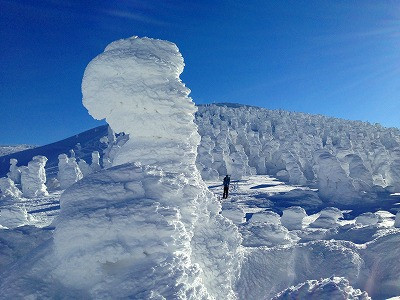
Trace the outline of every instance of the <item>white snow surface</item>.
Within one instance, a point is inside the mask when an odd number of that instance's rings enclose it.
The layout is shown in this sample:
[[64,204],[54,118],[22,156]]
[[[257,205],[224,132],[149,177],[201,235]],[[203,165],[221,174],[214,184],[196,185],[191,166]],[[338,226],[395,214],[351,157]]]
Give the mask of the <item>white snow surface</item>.
[[366,292],[362,292],[362,291],[358,289],[354,289],[345,278],[341,277],[333,277],[320,280],[309,280],[304,283],[289,288],[275,296],[272,300],[297,299],[313,299],[317,300],[324,299],[351,300],[367,300],[371,299]]

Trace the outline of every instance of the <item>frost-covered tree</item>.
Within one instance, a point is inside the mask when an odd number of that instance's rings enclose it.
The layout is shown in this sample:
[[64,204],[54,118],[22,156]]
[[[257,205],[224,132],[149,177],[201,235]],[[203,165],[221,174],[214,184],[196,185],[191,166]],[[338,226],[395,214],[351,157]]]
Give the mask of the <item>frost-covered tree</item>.
[[20,167],[17,167],[18,160],[13,158],[11,159],[10,160],[10,168],[8,173],[7,174],[8,178],[10,178],[15,184],[21,183],[21,172],[19,168]]
[[98,151],[93,151],[92,154],[92,162],[90,166],[92,170],[92,172],[97,172],[101,170],[100,161],[100,155]]
[[2,177],[4,178],[0,178],[0,198],[17,198],[21,197],[22,193],[15,185],[13,181],[9,178],[8,178]]
[[83,177],[82,173],[76,161],[75,157],[70,157],[70,158],[65,154],[60,154],[58,157],[59,161],[58,166],[58,172],[57,177],[60,184],[60,188],[62,189],[66,189],[79,180]]
[[48,195],[47,188],[45,184],[46,182],[46,175],[45,166],[48,159],[44,156],[35,156],[28,164],[28,166],[21,167],[21,182],[23,195],[28,198],[39,196],[43,196]]

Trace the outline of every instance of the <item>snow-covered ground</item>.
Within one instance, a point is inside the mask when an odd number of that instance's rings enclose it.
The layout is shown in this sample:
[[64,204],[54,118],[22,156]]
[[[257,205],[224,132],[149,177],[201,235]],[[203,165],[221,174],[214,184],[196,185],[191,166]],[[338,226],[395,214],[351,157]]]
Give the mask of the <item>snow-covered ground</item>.
[[[268,299],[281,292],[276,299],[288,299],[288,295],[299,293],[305,297],[314,290],[332,299],[348,299],[338,292],[360,294],[367,291],[375,300],[400,295],[400,265],[397,258],[399,254],[400,229],[394,227],[395,214],[399,208],[400,196],[392,195],[392,199],[386,199],[393,205],[385,210],[376,209],[368,213],[359,205],[352,210],[338,211],[328,208],[318,197],[317,191],[303,186],[293,186],[266,175],[253,175],[231,183],[230,193],[228,199],[222,199],[222,186],[220,181],[207,182],[209,189],[218,197],[222,207],[221,214],[232,221],[237,225],[242,236],[242,245],[245,256],[240,277],[236,284],[235,291],[241,299]],[[62,190],[50,192],[49,196],[30,199],[23,198],[13,203],[2,203],[0,207],[1,212],[16,207],[22,208],[27,214],[23,227],[0,230],[0,271],[7,273],[16,261],[40,243],[52,237],[54,229],[52,222],[59,213],[59,200]],[[298,206],[304,209],[308,215],[300,216],[297,220],[301,225],[300,229],[288,229],[282,217],[289,207]],[[324,222],[315,222],[325,213]],[[333,276],[339,276],[344,279],[327,279]],[[307,279],[316,281],[306,283]],[[316,282],[322,278],[327,278],[320,282]],[[283,291],[291,286],[291,290]]]

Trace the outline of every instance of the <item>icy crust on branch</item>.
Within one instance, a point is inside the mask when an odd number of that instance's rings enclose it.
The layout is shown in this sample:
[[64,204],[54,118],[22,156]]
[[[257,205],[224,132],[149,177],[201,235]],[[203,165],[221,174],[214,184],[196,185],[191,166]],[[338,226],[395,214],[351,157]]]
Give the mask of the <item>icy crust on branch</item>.
[[311,184],[319,189],[319,196],[326,201],[343,204],[359,201],[362,197],[364,201],[372,200],[374,192],[393,191],[400,191],[400,130],[392,128],[385,128],[377,124],[373,125],[365,122],[341,120],[322,116],[245,106],[230,107],[225,105],[201,105],[195,116],[201,138],[197,160],[197,165],[204,179],[213,180],[228,173],[234,180],[250,174],[268,174],[293,184]]
[[[130,139],[115,155],[113,165],[134,161],[140,161],[145,164],[160,164],[165,163],[167,168],[170,160],[174,161],[175,165],[184,158],[188,156],[189,161],[195,159],[195,153],[199,138],[193,119],[193,115],[196,110],[194,104],[188,96],[190,91],[181,81],[179,77],[184,67],[183,59],[176,45],[171,42],[147,38],[132,37],[128,39],[115,41],[106,47],[105,51],[90,62],[85,71],[82,83],[83,103],[93,117],[97,119],[105,119],[115,132],[124,132],[130,135]],[[181,149],[175,146],[178,144],[186,144],[187,148]]]
[[333,277],[319,280],[309,280],[304,283],[289,288],[272,298],[273,300],[296,299],[325,299],[348,300],[369,300],[371,299],[366,292],[363,292],[359,289],[354,289],[345,278],[341,277]]

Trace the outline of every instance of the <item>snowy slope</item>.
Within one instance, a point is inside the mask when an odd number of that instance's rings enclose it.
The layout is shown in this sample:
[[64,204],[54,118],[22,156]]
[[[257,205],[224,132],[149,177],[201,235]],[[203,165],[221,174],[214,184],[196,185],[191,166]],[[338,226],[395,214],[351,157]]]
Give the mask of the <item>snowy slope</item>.
[[[69,150],[73,149],[75,151],[77,158],[82,158],[89,163],[91,162],[91,153],[94,151],[102,151],[106,146],[100,142],[100,138],[107,135],[107,131],[108,125],[104,125],[86,131],[76,135],[57,142],[42,146],[6,155],[0,156],[0,177],[6,176],[10,165],[9,162],[10,158],[16,158],[18,161],[18,166],[25,165],[36,155],[43,155],[47,157],[48,161],[46,165],[47,174],[51,175],[57,172],[58,155],[64,153],[69,155]],[[78,143],[80,143],[80,147],[76,147]]]

